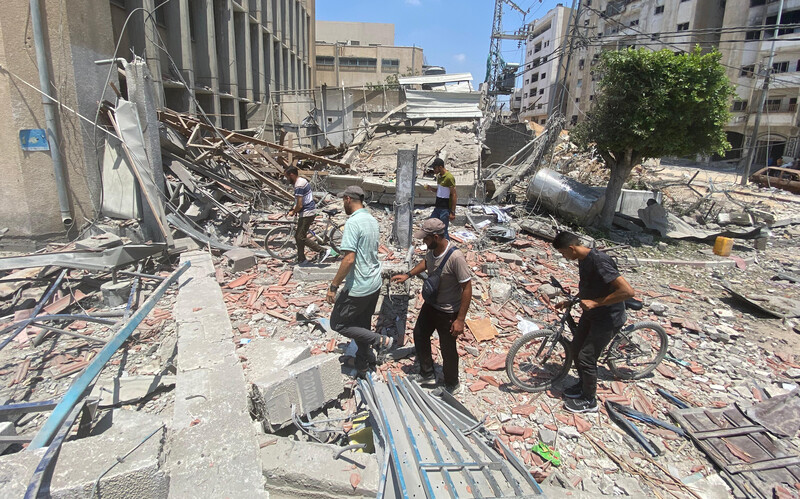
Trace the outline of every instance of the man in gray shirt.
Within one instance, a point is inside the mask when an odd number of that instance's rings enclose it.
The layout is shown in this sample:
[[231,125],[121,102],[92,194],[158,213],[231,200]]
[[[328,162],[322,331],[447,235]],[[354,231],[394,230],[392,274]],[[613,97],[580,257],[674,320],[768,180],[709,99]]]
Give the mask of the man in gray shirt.
[[464,331],[465,319],[472,297],[471,274],[463,253],[445,238],[445,225],[441,220],[431,217],[422,223],[420,229],[415,232],[414,236],[423,240],[428,249],[424,259],[407,273],[394,276],[391,281],[400,283],[404,282],[410,277],[426,271],[430,275],[441,267],[441,278],[437,294],[424,303],[420,311],[413,333],[421,373],[413,378],[422,385],[435,385],[434,365],[432,356],[431,337],[435,330],[439,336],[445,389],[452,393],[458,392],[459,382],[457,339]]

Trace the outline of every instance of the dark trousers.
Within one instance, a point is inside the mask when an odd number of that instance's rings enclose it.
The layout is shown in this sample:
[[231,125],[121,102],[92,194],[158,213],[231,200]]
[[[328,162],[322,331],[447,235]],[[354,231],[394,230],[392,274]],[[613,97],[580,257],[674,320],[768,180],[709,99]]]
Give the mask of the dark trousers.
[[373,294],[361,297],[350,297],[348,291],[343,291],[335,302],[330,320],[331,328],[344,336],[355,340],[358,347],[355,359],[356,370],[366,371],[372,358],[371,347],[379,344],[381,335],[371,330],[371,321],[380,293],[380,289]]
[[596,398],[597,378],[597,365],[599,357],[612,338],[615,330],[623,324],[618,325],[607,315],[593,315],[585,312],[581,317],[572,341],[572,353],[575,367],[578,372],[584,398],[591,399]]
[[449,218],[450,212],[449,208],[435,207],[430,217],[431,218],[438,218],[444,223],[445,227],[445,232],[444,234],[445,238],[449,240]]
[[459,378],[458,365],[459,361],[456,338],[450,332],[452,324],[457,317],[457,312],[445,313],[434,308],[426,302],[421,309],[413,333],[414,340],[421,373],[434,374],[434,365],[432,355],[431,337],[435,329],[439,336],[445,386],[457,385]]
[[308,216],[306,217],[299,217],[295,234],[295,238],[297,249],[298,261],[305,261],[305,247],[307,246],[312,250],[320,253],[323,249],[316,241],[314,237],[308,237],[309,230],[316,216]]

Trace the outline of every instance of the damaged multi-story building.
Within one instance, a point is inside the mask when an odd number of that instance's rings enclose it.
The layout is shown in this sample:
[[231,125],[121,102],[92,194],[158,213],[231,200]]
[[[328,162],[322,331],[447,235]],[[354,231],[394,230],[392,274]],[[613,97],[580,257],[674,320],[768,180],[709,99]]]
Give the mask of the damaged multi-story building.
[[74,237],[85,222],[94,219],[100,210],[102,185],[99,168],[102,136],[92,131],[94,122],[105,118],[97,112],[99,101],[114,101],[115,92],[127,93],[126,72],[111,59],[130,60],[133,55],[143,58],[153,80],[156,106],[197,114],[200,106],[212,123],[232,130],[271,125],[276,116],[274,105],[284,100],[284,96],[315,87],[315,2],[304,0],[126,0],[57,2],[12,0],[3,4],[4,13],[0,22],[0,113],[7,118],[0,130],[0,147],[5,153],[0,160],[0,171],[6,183],[0,207],[0,226],[10,229],[4,236],[6,247],[17,245],[29,247],[36,241]]
[[[800,1],[737,0],[725,2],[710,0],[684,0],[677,2],[630,0],[603,2],[583,0],[569,16],[569,29],[563,38],[563,50],[550,50],[554,67],[563,66],[557,83],[555,79],[557,70],[546,71],[547,83],[543,85],[540,70],[535,97],[531,97],[532,77],[527,65],[536,62],[537,46],[542,42],[536,30],[526,45],[526,70],[520,78],[523,103],[520,112],[520,119],[542,120],[534,113],[545,112],[550,102],[562,111],[571,125],[579,123],[590,109],[597,90],[596,66],[603,51],[645,47],[654,50],[688,51],[699,45],[704,52],[715,49],[722,53],[721,61],[737,93],[731,105],[732,118],[725,128],[732,147],[725,159],[739,160],[747,157],[752,138],[758,106],[762,96],[763,78],[770,70],[770,82],[762,112],[754,163],[760,165],[775,162],[778,157],[797,157],[798,122],[797,105],[800,82],[796,75],[800,69],[800,42],[793,36],[800,13]],[[545,90],[546,99],[536,100],[545,86],[549,88],[563,81],[564,92]],[[556,23],[554,10],[531,24],[542,28],[550,18]],[[772,66],[767,68],[769,57],[774,50]],[[773,35],[776,23],[780,25],[776,39]],[[778,23],[778,11],[781,4],[783,9]]]

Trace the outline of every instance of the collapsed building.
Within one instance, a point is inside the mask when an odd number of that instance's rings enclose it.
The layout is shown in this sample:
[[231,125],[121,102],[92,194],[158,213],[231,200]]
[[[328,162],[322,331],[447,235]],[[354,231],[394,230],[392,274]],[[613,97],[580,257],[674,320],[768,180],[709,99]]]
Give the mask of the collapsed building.
[[[737,188],[729,178],[665,160],[640,166],[620,202],[614,228],[602,233],[585,229],[602,200],[603,164],[570,144],[563,117],[552,116],[542,125],[506,127],[481,110],[481,94],[471,90],[469,74],[398,78],[399,88],[326,89],[282,94],[280,117],[258,118],[274,126],[243,127],[200,112],[184,112],[153,105],[157,92],[145,59],[110,62],[127,76],[120,96],[108,95],[94,112],[104,144],[100,158],[100,211],[69,243],[51,244],[37,252],[0,258],[0,396],[1,485],[8,496],[229,496],[233,497],[456,496],[512,497],[606,495],[700,497],[716,494],[767,497],[790,494],[798,481],[797,396],[797,295],[800,260],[790,251],[797,236],[796,196],[771,188]],[[518,389],[504,372],[512,342],[557,318],[549,304],[564,298],[550,277],[575,288],[578,272],[549,245],[557,229],[580,230],[588,244],[613,254],[646,306],[629,312],[630,322],[654,320],[669,334],[669,353],[650,377],[625,383],[601,372],[598,398],[646,418],[620,427],[606,409],[595,415],[571,415],[560,409],[560,384],[537,394]],[[267,233],[292,223],[284,216],[294,197],[282,174],[287,166],[298,166],[324,210],[341,207],[334,195],[350,185],[360,185],[381,228],[380,258],[385,281],[374,319],[375,329],[397,344],[367,379],[354,381],[347,360],[357,348],[331,329],[325,292],[338,263],[296,266],[270,252]],[[425,390],[406,378],[415,370],[411,330],[422,305],[419,283],[391,284],[388,277],[408,270],[423,254],[408,230],[430,214],[434,181],[426,168],[438,156],[455,175],[460,205],[451,231],[474,275],[475,290],[465,334],[458,341],[463,393]],[[714,255],[710,244],[719,235],[737,240],[731,256]],[[666,220],[642,214],[651,198],[666,209]],[[680,432],[648,423],[669,419],[680,425]],[[334,228],[345,221],[343,213],[329,212]],[[558,463],[539,443],[561,453]]]

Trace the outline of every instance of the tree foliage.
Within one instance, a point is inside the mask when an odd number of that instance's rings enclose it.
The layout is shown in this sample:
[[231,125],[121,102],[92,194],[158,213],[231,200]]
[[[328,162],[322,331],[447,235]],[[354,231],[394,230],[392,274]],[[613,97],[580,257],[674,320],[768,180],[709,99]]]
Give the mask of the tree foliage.
[[646,158],[716,153],[721,154],[730,148],[723,129],[729,118],[728,106],[733,89],[720,62],[721,55],[717,50],[704,55],[697,46],[692,53],[676,54],[669,50],[651,51],[643,48],[603,52],[598,70],[601,76],[598,93],[593,107],[586,119],[575,128],[572,136],[580,144],[594,143],[612,172],[601,221],[601,225],[610,225],[617,199],[622,186],[634,165]]

